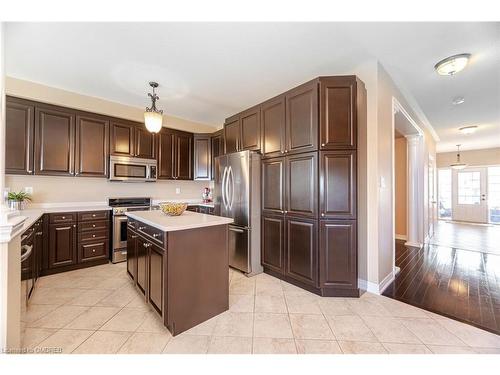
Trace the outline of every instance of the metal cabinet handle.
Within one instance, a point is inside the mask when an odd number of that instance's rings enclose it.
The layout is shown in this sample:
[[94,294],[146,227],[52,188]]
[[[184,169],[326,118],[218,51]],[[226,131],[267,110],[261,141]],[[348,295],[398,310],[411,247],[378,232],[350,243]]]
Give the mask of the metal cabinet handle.
[[76,224],[73,224],[73,228],[76,228]]
[[96,250],[94,249],[92,249],[92,251],[94,254]]
[[322,147],[326,146],[325,143],[322,143],[321,145]]
[[286,214],[289,212],[286,210],[283,212]]
[[96,217],[96,214],[92,214],[92,217]]
[[37,232],[36,235],[39,236],[43,235],[43,232],[39,231],[41,232]]
[[94,238],[97,236],[94,234],[91,236]]
[[142,230],[146,229],[146,226],[138,226],[140,227],[137,229]]
[[23,250],[25,250],[23,254],[22,252],[21,258],[21,262],[23,262],[27,259],[28,259],[32,252],[33,246],[24,245],[20,248]]
[[229,227],[229,230],[235,232],[240,233],[244,233],[244,230],[236,228]]
[[324,217],[325,215],[325,213],[321,213],[321,216]]
[[64,216],[61,217],[63,220],[67,218]]
[[131,235],[131,239],[132,237],[133,239],[139,237],[136,235]]
[[94,224],[91,226],[94,228],[97,226]]
[[161,234],[155,233],[154,233],[153,236],[155,238],[156,238]]

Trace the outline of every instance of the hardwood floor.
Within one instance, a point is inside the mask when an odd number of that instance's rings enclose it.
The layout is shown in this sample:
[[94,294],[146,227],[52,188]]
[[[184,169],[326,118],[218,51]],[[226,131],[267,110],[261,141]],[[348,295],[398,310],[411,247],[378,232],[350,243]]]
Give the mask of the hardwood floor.
[[396,264],[401,270],[394,282],[383,292],[385,296],[470,324],[500,335],[500,255],[483,253],[430,244],[426,245],[421,249],[405,246],[403,241],[396,240]]

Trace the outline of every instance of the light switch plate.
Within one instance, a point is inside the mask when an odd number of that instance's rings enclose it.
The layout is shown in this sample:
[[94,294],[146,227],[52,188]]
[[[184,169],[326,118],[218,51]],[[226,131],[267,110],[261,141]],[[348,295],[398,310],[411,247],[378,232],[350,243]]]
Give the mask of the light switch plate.
[[32,195],[33,193],[33,187],[25,187],[24,190],[26,193]]
[[180,194],[181,192],[181,190],[178,186],[175,190],[176,194]]

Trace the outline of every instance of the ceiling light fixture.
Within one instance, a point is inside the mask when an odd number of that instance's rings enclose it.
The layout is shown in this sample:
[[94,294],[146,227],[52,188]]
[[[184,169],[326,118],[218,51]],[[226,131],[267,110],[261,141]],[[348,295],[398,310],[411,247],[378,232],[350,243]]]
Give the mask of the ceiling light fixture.
[[471,55],[467,53],[462,53],[464,54],[459,54],[448,57],[438,62],[434,67],[437,73],[441,75],[453,75],[459,72],[464,69],[467,65]]
[[465,127],[458,128],[460,132],[466,135],[472,134],[477,130],[477,126],[465,126]]
[[453,169],[463,169],[468,165],[466,164],[461,162],[460,157],[460,144],[458,144],[457,147],[457,159],[455,163],[450,164],[450,167]]
[[460,96],[455,97],[452,101],[452,104],[455,105],[459,105],[464,103],[465,101],[464,97]]
[[147,107],[144,114],[145,125],[148,131],[152,133],[156,133],[160,131],[162,127],[163,114],[163,110],[158,110],[156,107],[156,102],[159,98],[155,92],[155,88],[159,86],[157,82],[149,82],[149,85],[153,88],[153,93],[148,93],[148,96],[152,99],[152,104],[150,108]]

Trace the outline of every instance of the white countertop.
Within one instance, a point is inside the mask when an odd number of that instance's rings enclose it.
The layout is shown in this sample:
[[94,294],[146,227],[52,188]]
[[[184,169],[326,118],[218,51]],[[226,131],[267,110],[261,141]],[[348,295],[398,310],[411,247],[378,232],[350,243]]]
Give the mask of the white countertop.
[[162,202],[172,202],[187,203],[189,207],[190,206],[196,205],[205,207],[214,208],[214,202],[207,203],[203,203],[203,200],[199,199],[159,199],[161,200],[156,199],[152,201],[152,205],[157,205]]
[[211,226],[224,225],[232,223],[234,219],[186,211],[181,216],[170,216],[163,214],[159,209],[154,211],[139,211],[127,212],[126,215],[131,218],[152,226],[165,232],[184,230]]

